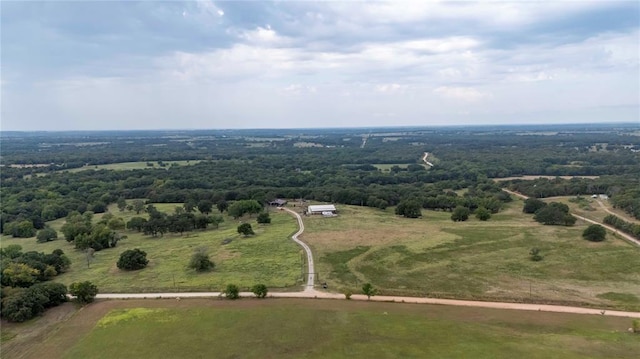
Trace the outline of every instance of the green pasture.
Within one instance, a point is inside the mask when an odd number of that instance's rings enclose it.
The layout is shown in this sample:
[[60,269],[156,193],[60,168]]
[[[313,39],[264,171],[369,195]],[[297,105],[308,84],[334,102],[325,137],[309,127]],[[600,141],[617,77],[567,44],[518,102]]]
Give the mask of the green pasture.
[[[609,233],[605,242],[594,243],[583,240],[581,234],[588,225],[579,220],[574,227],[545,226],[533,221],[532,216],[521,213],[522,201],[516,200],[503,211],[494,215],[489,221],[483,222],[471,217],[467,222],[451,222],[449,212],[424,211],[421,219],[406,219],[393,215],[393,207],[384,211],[371,208],[338,205],[339,216],[333,218],[305,217],[306,232],[302,237],[313,249],[320,281],[326,281],[331,289],[359,291],[363,283],[370,282],[384,294],[563,303],[581,305],[610,306],[640,311],[640,303],[632,299],[640,292],[640,249]],[[533,247],[539,248],[544,259],[538,262],[531,261],[529,253]]]
[[215,301],[206,306],[170,306],[136,307],[113,309],[100,319],[92,329],[63,354],[64,358],[356,358],[564,358],[636,358],[640,348],[638,336],[625,331],[631,324],[631,319],[609,317],[439,306],[316,300],[245,300],[234,303]]
[[174,166],[184,166],[193,165],[197,163],[201,162],[201,160],[184,160],[180,161],[162,161],[165,165],[165,167],[161,167],[157,161],[149,161],[147,162],[154,165],[152,166],[148,166],[146,161],[114,163],[110,164],[96,165],[87,166],[66,170],[64,170],[72,173],[87,170],[131,170],[153,168],[168,168],[173,165]]
[[[95,253],[88,265],[86,253],[74,249],[73,244],[65,241],[63,235],[59,232],[59,239],[48,243],[37,243],[35,238],[20,239],[3,237],[1,245],[20,244],[24,251],[32,250],[49,253],[58,248],[62,249],[72,262],[71,269],[54,279],[67,285],[73,282],[89,280],[96,284],[102,292],[149,292],[158,291],[221,290],[229,283],[234,283],[245,289],[257,283],[263,283],[270,287],[291,287],[301,283],[301,258],[300,249],[289,237],[297,228],[295,219],[291,215],[280,212],[272,212],[272,223],[268,225],[257,224],[255,218],[244,218],[253,226],[256,236],[245,237],[238,234],[236,229],[239,221],[226,216],[220,228],[186,233],[181,236],[177,234],[168,234],[156,238],[132,231],[124,231],[128,238],[119,242],[116,248],[105,249]],[[121,252],[134,248],[138,248],[147,252],[148,267],[137,271],[121,271],[115,266]],[[190,257],[200,247],[206,248],[216,266],[212,272],[198,273],[187,268]],[[137,214],[128,211],[120,212],[111,206],[112,213],[127,220]],[[154,204],[161,211],[172,212],[176,204]],[[65,222],[61,219],[50,223],[57,230]],[[222,244],[226,240],[231,242]]]

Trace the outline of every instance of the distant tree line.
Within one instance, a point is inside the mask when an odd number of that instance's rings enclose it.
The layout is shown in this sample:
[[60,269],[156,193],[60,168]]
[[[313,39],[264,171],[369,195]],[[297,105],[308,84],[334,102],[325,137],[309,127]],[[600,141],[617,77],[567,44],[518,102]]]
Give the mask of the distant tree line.
[[[523,135],[513,129],[470,129],[408,130],[394,141],[385,141],[383,136],[370,136],[366,148],[360,148],[361,138],[354,130],[334,131],[308,130],[315,137],[312,141],[326,147],[298,148],[295,143],[306,139],[296,132],[251,131],[247,132],[197,131],[184,136],[190,141],[175,141],[164,132],[124,133],[96,133],[79,136],[69,133],[62,139],[45,135],[24,136],[19,140],[3,141],[3,164],[17,163],[54,164],[44,168],[20,168],[4,167],[0,174],[3,185],[0,194],[0,232],[17,237],[31,237],[44,228],[46,221],[67,217],[72,212],[104,213],[113,202],[128,208],[127,200],[145,198],[151,203],[189,203],[195,206],[250,200],[263,204],[274,198],[295,198],[381,208],[398,205],[403,200],[414,199],[425,209],[452,211],[460,205],[473,211],[480,206],[495,214],[507,200],[490,178],[520,175],[607,175],[596,179],[513,181],[507,184],[510,188],[537,198],[561,195],[607,193],[614,205],[638,217],[638,180],[640,173],[640,157],[628,149],[629,137],[610,128],[595,134],[572,128],[555,136]],[[189,166],[170,166],[129,171],[89,170],[72,173],[59,170],[78,166],[129,161],[166,161],[191,159],[203,161]],[[439,159],[437,166],[428,169],[421,165],[420,158],[426,150]],[[246,136],[263,140],[269,146],[253,147]],[[374,164],[400,164],[387,171],[379,170]],[[150,226],[149,230],[157,234],[171,229]],[[176,230],[188,220],[183,217],[172,227]],[[467,194],[454,196],[452,192],[468,188]],[[608,143],[606,149],[593,144]]]

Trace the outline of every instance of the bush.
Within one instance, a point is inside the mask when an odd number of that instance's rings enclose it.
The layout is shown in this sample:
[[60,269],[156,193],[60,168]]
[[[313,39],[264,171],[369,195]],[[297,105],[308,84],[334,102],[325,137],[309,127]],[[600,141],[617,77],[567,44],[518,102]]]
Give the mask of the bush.
[[246,236],[255,234],[250,224],[248,223],[243,223],[237,227],[237,232]]
[[484,207],[480,207],[476,209],[475,214],[476,218],[482,221],[486,221],[491,218],[491,212],[485,208]]
[[263,284],[257,284],[252,287],[252,291],[258,299],[259,298],[264,298],[267,296],[268,292],[268,288]]
[[468,208],[460,206],[456,207],[451,216],[451,220],[454,221],[465,221],[468,219],[470,212]]
[[401,201],[397,206],[395,210],[396,215],[401,215],[406,218],[417,218],[421,217],[421,205],[416,201]]
[[267,212],[263,212],[259,214],[257,218],[257,223],[262,224],[267,224],[271,223],[271,219],[269,213]]
[[69,287],[69,293],[76,297],[76,301],[82,304],[87,304],[93,302],[94,298],[98,294],[98,290],[97,286],[92,283],[88,281],[82,282],[76,282],[72,283]]
[[238,285],[233,284],[228,284],[223,293],[225,294],[226,298],[233,300],[238,299],[240,298]]
[[58,234],[57,233],[53,228],[48,227],[41,230],[37,233],[37,241],[41,243],[45,242],[52,241],[58,238]]
[[540,250],[537,248],[532,248],[530,251],[530,259],[533,261],[540,261],[544,258],[543,257],[540,253]]
[[351,300],[352,292],[350,290],[346,290],[344,293],[346,301],[347,300]]
[[604,240],[606,236],[606,231],[604,227],[600,225],[596,224],[591,225],[585,229],[582,235],[584,239],[594,242],[600,242]]
[[117,268],[125,270],[136,270],[144,268],[148,264],[148,260],[146,258],[146,252],[145,252],[136,248],[132,250],[127,250],[121,254],[119,259],[117,263]]
[[200,272],[212,270],[216,266],[210,259],[207,253],[202,249],[198,249],[192,256],[188,266],[190,268]]

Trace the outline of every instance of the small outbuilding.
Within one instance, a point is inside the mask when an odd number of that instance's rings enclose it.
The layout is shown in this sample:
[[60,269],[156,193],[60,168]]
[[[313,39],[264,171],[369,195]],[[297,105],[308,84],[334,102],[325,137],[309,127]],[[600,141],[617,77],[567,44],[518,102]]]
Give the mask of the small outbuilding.
[[276,199],[269,202],[269,204],[270,206],[281,207],[287,204],[287,201],[283,199]]
[[314,215],[322,215],[326,216],[330,215],[334,215],[338,212],[337,211],[336,207],[333,204],[329,205],[309,205],[307,209],[307,214]]

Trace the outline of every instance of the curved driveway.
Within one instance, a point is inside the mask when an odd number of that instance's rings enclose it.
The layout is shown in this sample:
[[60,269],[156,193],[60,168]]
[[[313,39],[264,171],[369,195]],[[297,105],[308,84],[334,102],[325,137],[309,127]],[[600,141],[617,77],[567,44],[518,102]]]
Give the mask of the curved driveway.
[[309,246],[297,238],[304,232],[304,224],[302,219],[300,215],[296,212],[287,208],[281,207],[286,211],[294,215],[298,221],[299,229],[291,238],[304,249],[306,253],[308,266],[308,270],[307,283],[304,290],[305,292],[314,291],[315,276],[315,272],[314,263],[312,252]]

